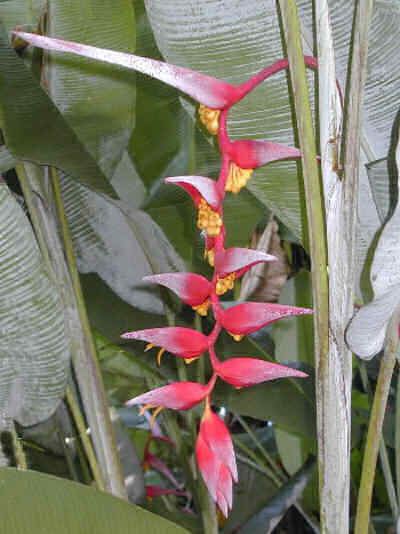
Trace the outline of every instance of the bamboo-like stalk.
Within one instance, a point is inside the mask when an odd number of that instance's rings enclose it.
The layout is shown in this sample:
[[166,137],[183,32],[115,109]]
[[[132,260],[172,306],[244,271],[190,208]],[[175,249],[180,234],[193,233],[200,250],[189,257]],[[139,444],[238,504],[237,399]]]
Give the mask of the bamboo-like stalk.
[[93,447],[87,432],[86,426],[78,404],[70,387],[67,387],[66,394],[66,400],[78,432],[78,435],[82,443],[84,451],[92,472],[93,478],[98,488],[104,492],[105,486],[102,474],[99,468]]
[[[66,264],[53,213],[49,208],[49,203],[44,200],[49,196],[44,183],[44,170],[34,164],[26,163],[17,165],[16,169],[19,181],[28,209],[41,252],[49,274],[54,280],[61,292],[65,310],[67,330],[71,338],[71,349],[74,362],[81,359],[80,355],[86,351],[85,342],[76,307],[76,303],[68,269]],[[97,459],[92,455],[90,462],[93,473],[99,472]],[[86,451],[91,445],[90,439],[87,435]],[[104,489],[105,485],[103,479],[98,485],[100,489]],[[96,475],[98,482],[101,478]]]
[[[396,490],[386,444],[383,435],[382,437],[379,449],[379,454],[383,475],[385,480],[386,488],[393,517],[395,521],[399,514],[399,508],[397,498]],[[360,362],[360,375],[364,390],[366,391],[371,401],[373,400],[373,395],[371,390],[366,368],[364,362]],[[395,428],[397,435],[397,422]],[[397,413],[397,406],[396,411]]]
[[88,318],[84,299],[82,291],[70,232],[64,208],[58,174],[56,170],[51,168],[51,176],[55,203],[59,221],[65,253],[69,269],[78,312],[86,346],[84,351],[80,351],[79,358],[75,358],[74,366],[94,442],[96,452],[102,471],[106,490],[115,495],[125,499],[127,496],[108,406],[106,395],[97,358],[97,353]]
[[383,424],[393,371],[396,360],[396,355],[399,343],[398,332],[398,324],[399,316],[397,312],[392,319],[388,328],[383,357],[381,363],[370,418],[365,449],[364,454],[358,498],[354,534],[364,534],[368,531],[374,479],[375,477],[376,465],[382,434]]
[[[326,468],[324,449],[326,443],[324,435],[330,422],[326,420],[326,385],[329,380],[329,305],[327,259],[327,249],[324,202],[322,188],[317,161],[316,146],[303,53],[300,23],[295,0],[279,0],[285,33],[296,116],[299,140],[302,153],[302,162],[307,216],[313,292],[317,401],[317,420],[319,453],[318,457],[320,493],[326,481],[324,477]],[[325,514],[321,512],[321,524],[322,532],[335,532],[327,530]]]

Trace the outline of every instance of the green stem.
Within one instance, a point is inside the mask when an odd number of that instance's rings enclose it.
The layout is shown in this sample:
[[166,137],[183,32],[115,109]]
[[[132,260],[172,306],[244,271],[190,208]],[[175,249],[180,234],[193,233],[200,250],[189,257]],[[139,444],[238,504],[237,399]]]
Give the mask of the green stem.
[[389,324],[384,352],[381,363],[371,413],[363,461],[361,478],[358,499],[354,533],[357,534],[364,534],[368,531],[374,479],[377,459],[382,433],[382,429],[392,376],[396,360],[396,356],[398,344],[398,314],[395,314]]
[[87,350],[80,352],[79,358],[75,358],[74,365],[79,384],[80,390],[87,415],[97,454],[103,473],[106,490],[115,495],[125,499],[127,496],[107,401],[98,361],[96,348],[91,330],[81,286],[70,232],[64,208],[58,174],[56,170],[52,167],[51,174],[54,198],[60,226],[67,261],[69,269],[78,312]]
[[13,449],[17,467],[21,470],[27,470],[28,468],[26,456],[20,439],[17,433],[14,422],[12,421],[10,431],[12,439]]
[[[321,493],[324,485],[324,476],[325,468],[322,454],[324,445],[325,413],[326,408],[324,398],[326,392],[323,386],[328,383],[329,371],[329,288],[327,266],[327,244],[325,222],[324,200],[317,160],[315,136],[313,128],[311,111],[302,44],[301,31],[295,0],[279,0],[285,32],[291,79],[302,159],[310,252],[311,258],[311,271],[313,291],[316,372],[317,394],[317,418],[319,442],[319,485]],[[325,519],[322,515],[322,530],[325,529]]]
[[[393,479],[391,467],[386,445],[383,435],[379,447],[379,453],[382,469],[393,517],[396,521],[399,511],[395,486]],[[372,394],[366,368],[364,362],[360,362],[359,368],[360,372],[360,375],[364,390],[365,390],[372,402]],[[396,433],[397,431],[397,423],[396,425]]]
[[86,425],[78,404],[70,387],[67,387],[66,394],[66,400],[71,413],[81,441],[95,481],[98,488],[104,492],[105,486],[104,481],[100,470],[97,461],[91,441],[88,436]]

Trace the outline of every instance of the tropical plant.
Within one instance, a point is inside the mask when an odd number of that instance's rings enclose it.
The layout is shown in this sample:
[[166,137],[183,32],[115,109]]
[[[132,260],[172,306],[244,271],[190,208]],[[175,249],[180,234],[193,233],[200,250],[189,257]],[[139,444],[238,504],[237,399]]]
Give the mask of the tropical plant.
[[[132,522],[139,531],[244,532],[385,532],[399,521],[400,391],[391,384],[397,355],[399,302],[397,229],[398,207],[398,80],[395,76],[400,13],[394,0],[357,2],[247,0],[242,2],[175,0],[51,1],[4,0],[0,2],[0,151],[1,191],[0,240],[2,308],[0,312],[2,463],[0,474],[5,483],[1,496],[7,529],[59,531],[61,513],[66,533],[80,528],[124,532]],[[59,479],[70,478],[116,495],[119,499]],[[143,342],[159,349],[156,362],[143,353]],[[35,499],[21,500],[35,485]],[[379,371],[373,356],[382,353]],[[58,477],[26,471],[27,467]]]

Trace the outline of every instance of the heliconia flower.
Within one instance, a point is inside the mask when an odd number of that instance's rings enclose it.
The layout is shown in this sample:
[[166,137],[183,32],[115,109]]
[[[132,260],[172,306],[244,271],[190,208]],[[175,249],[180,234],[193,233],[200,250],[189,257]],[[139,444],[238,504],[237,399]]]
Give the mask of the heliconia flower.
[[199,403],[207,397],[215,384],[216,376],[214,375],[206,385],[195,382],[187,382],[189,381],[175,382],[152,390],[138,396],[126,402],[126,406],[141,405],[145,406],[142,411],[151,408],[167,408],[175,410],[187,410]]
[[143,280],[149,282],[156,283],[164,286],[175,292],[184,303],[190,306],[202,316],[206,316],[208,308],[210,303],[209,296],[211,292],[212,286],[209,280],[200,275],[192,273],[163,273],[144,277]]
[[200,426],[199,432],[196,443],[195,451],[197,463],[201,474],[211,496],[218,506],[226,518],[229,510],[232,506],[232,480],[237,481],[237,470],[233,446],[228,430],[225,425],[212,411],[207,401],[205,411]]
[[203,230],[211,237],[215,237],[219,235],[223,227],[223,223],[221,215],[222,197],[219,191],[217,182],[209,178],[198,176],[180,176],[176,177],[169,177],[165,179],[166,183],[174,184],[184,189],[192,198],[198,210],[197,225],[199,229]]
[[254,265],[258,263],[265,262],[276,261],[276,257],[257,250],[232,247],[234,248],[224,249],[217,252],[214,259],[217,276],[216,285],[216,291],[217,295],[222,295],[227,291],[233,288],[234,281],[241,276]]
[[228,154],[231,160],[228,176],[225,185],[225,190],[233,193],[237,193],[246,185],[252,174],[254,169],[272,162],[292,158],[301,158],[301,153],[298,149],[281,144],[264,140],[243,140],[233,142],[228,145]]
[[214,372],[218,374],[221,379],[237,388],[247,387],[267,381],[283,378],[292,377],[305,378],[309,375],[301,371],[282,365],[254,358],[240,357],[235,357],[222,362],[218,361],[213,363]]
[[310,309],[272,303],[246,302],[224,309],[220,306],[216,306],[214,310],[216,314],[218,322],[232,335],[235,340],[239,340],[244,336],[254,332],[269,324],[286,317],[309,314],[314,312]]
[[148,342],[146,349],[147,351],[155,346],[161,347],[157,357],[159,363],[163,353],[166,351],[185,359],[188,363],[194,359],[198,358],[208,347],[208,340],[206,336],[196,330],[182,327],[162,327],[124,333],[121,337],[125,339],[134,339]]
[[187,492],[171,488],[163,488],[159,486],[153,485],[146,485],[145,487],[146,495],[147,499],[151,500],[154,498],[166,495],[187,496]]

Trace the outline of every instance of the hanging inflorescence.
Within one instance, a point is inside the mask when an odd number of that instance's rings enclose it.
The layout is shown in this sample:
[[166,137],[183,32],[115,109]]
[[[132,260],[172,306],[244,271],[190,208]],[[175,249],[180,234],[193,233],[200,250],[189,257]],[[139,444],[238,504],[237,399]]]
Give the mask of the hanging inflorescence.
[[[286,377],[306,377],[303,372],[281,365],[249,357],[236,357],[221,361],[216,354],[215,346],[220,333],[224,328],[236,341],[284,317],[312,313],[307,309],[269,303],[245,302],[225,309],[218,298],[234,288],[235,281],[256,263],[275,261],[274,257],[260,251],[240,248],[225,248],[225,229],[223,215],[223,204],[226,193],[237,194],[247,183],[255,169],[268,163],[290,158],[300,158],[299,149],[264,140],[231,140],[227,131],[227,121],[229,110],[268,77],[288,67],[288,61],[283,59],[266,68],[242,84],[233,85],[191,70],[146,58],[22,32],[13,32],[17,37],[42,48],[67,52],[127,67],[151,76],[179,89],[200,103],[199,118],[211,134],[217,136],[221,155],[221,169],[217,180],[199,176],[183,176],[166,178],[166,182],[183,188],[191,197],[197,210],[197,226],[205,237],[205,258],[214,269],[211,280],[194,273],[168,273],[146,277],[147,281],[160,284],[175,292],[183,302],[205,317],[211,308],[216,323],[209,336],[191,328],[177,327],[155,328],[126,333],[122,338],[147,341],[147,348],[160,347],[157,358],[159,363],[164,352],[169,352],[189,363],[208,353],[213,373],[207,384],[183,381],[171,383],[133,398],[127,405],[140,405],[145,409],[155,408],[154,417],[164,408],[187,410],[204,401],[204,410],[197,437],[195,451],[198,467],[213,499],[226,517],[232,505],[232,482],[237,480],[237,469],[232,441],[227,426],[212,410],[212,393],[218,378],[238,389],[266,381]],[[305,65],[316,69],[316,59],[305,56]],[[159,493],[152,487],[150,493],[154,496]],[[148,459],[155,461],[148,452]]]

